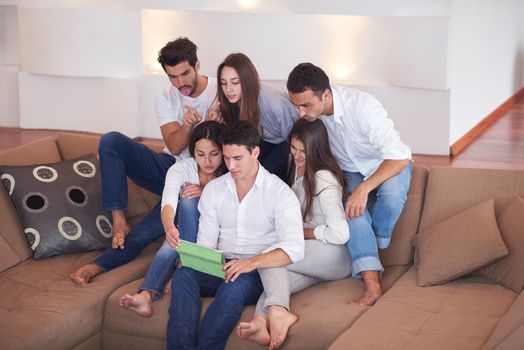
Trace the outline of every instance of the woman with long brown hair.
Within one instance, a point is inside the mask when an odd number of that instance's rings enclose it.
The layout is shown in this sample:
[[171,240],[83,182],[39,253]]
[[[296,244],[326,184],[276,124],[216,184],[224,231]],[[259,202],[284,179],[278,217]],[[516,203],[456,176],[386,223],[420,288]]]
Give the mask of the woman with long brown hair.
[[247,120],[257,127],[262,137],[259,160],[266,169],[282,178],[285,176],[288,161],[287,146],[286,140],[294,122],[299,118],[295,108],[290,102],[286,93],[270,85],[261,83],[256,68],[248,57],[242,53],[232,53],[226,57],[222,63],[218,66],[217,73],[218,86],[217,93],[221,115],[226,125],[230,126],[241,120]]
[[303,219],[305,246],[305,255],[302,261],[289,265],[285,268],[258,269],[265,289],[258,302],[254,318],[249,322],[241,322],[237,328],[237,333],[240,337],[252,340],[261,345],[269,345],[270,349],[278,348],[285,340],[288,330],[297,320],[297,316],[289,312],[289,295],[321,281],[345,278],[351,274],[351,261],[346,244],[349,238],[349,230],[342,203],[344,180],[342,172],[329,146],[327,131],[321,120],[311,122],[300,118],[294,125],[290,133],[290,152],[293,158],[290,170],[289,183],[301,203]]

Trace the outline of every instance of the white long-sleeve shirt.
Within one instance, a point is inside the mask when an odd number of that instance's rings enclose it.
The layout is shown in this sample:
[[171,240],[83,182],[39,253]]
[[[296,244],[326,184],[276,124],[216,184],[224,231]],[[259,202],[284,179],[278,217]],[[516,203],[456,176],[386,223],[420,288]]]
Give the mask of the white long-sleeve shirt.
[[198,172],[198,166],[196,161],[194,158],[190,157],[178,161],[170,167],[166,175],[164,190],[163,190],[161,207],[162,209],[167,205],[171,205],[175,213],[177,209],[179,193],[180,193],[183,186],[186,182],[199,185],[200,183]]
[[[348,241],[350,233],[347,221],[342,204],[342,187],[334,175],[329,170],[318,170],[315,175],[316,186],[311,208],[310,215],[304,218],[304,228],[313,228],[316,239],[325,243],[338,244],[344,244]],[[303,176],[295,179],[292,189],[298,197],[303,210],[306,204],[305,195],[305,191],[303,181]]]
[[280,248],[295,262],[302,260],[304,255],[304,244],[302,220],[299,201],[291,189],[276,176],[271,174],[259,164],[259,168],[254,185],[239,203],[234,180],[229,173],[209,182],[204,189],[198,205],[200,213],[199,229],[197,237],[197,244],[223,251],[226,258],[233,259],[250,257]]
[[394,127],[393,121],[388,116],[386,111],[377,99],[370,94],[347,86],[332,85],[334,113],[332,116],[320,116],[328,131],[330,146],[342,169],[349,172],[358,172],[367,177],[373,174],[384,160],[388,159],[395,160],[411,159],[411,149],[400,140],[398,131]]

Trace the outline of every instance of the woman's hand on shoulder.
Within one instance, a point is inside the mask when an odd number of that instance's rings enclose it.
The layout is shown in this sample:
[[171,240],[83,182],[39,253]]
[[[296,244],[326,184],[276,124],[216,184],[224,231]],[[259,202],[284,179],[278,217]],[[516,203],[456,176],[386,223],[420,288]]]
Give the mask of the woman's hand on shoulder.
[[202,186],[186,182],[183,188],[181,195],[182,197],[190,199],[194,198],[198,198],[202,195],[203,188]]

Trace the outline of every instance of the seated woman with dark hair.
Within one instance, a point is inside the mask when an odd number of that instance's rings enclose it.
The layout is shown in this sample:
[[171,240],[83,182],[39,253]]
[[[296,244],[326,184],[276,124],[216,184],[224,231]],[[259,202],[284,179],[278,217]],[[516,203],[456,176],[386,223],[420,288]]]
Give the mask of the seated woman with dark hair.
[[197,207],[200,196],[205,185],[211,180],[220,176],[227,171],[223,161],[221,143],[219,137],[225,126],[215,121],[205,121],[194,128],[189,145],[190,157],[177,162],[168,171],[162,198],[162,204],[161,217],[166,235],[166,239],[156,255],[137,294],[132,295],[126,294],[120,298],[119,302],[122,307],[127,308],[144,317],[149,317],[153,314],[152,301],[161,298],[166,285],[178,263],[179,257],[175,249],[175,239],[181,238],[188,241],[195,242],[198,228],[199,213]]

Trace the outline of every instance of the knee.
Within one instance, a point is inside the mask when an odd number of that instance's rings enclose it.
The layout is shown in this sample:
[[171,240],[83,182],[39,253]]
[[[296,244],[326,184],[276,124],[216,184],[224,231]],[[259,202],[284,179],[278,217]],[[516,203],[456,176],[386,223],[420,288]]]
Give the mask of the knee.
[[180,210],[184,210],[190,212],[194,211],[198,213],[198,208],[199,198],[188,198],[182,197],[181,196],[180,201],[178,206]]
[[115,131],[111,131],[101,136],[99,143],[99,150],[103,151],[106,150],[110,150],[115,148],[115,145],[119,144],[121,141],[125,136],[119,132]]

